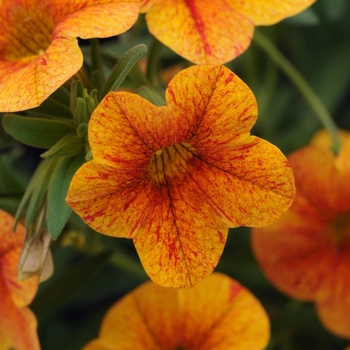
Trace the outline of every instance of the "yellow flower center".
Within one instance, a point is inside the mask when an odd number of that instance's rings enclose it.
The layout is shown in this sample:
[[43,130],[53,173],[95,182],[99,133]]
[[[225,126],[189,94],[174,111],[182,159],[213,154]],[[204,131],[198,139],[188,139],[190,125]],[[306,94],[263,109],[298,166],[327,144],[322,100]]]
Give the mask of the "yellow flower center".
[[332,242],[338,246],[345,247],[349,245],[350,245],[350,212],[347,212],[337,217],[331,224],[328,230],[328,235],[329,235]]
[[51,43],[51,39],[54,27],[53,21],[50,17],[39,10],[28,10],[23,8],[15,7],[13,11],[7,15],[6,21],[2,21],[3,30],[7,33],[6,37],[1,38],[0,45],[4,47],[0,59],[10,61],[25,57],[42,55]]
[[169,179],[178,178],[182,179],[187,171],[189,159],[190,161],[196,153],[196,151],[193,147],[186,143],[177,143],[170,146],[159,150],[154,153],[150,161],[148,168],[149,172],[152,177],[156,182],[161,184],[165,184]]

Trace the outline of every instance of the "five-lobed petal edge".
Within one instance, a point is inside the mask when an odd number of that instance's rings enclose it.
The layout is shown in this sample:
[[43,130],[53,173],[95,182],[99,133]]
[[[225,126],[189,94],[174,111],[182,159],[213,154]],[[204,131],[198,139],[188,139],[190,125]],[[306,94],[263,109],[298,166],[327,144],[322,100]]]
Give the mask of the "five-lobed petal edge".
[[259,138],[251,136],[249,132],[257,117],[257,105],[253,93],[237,76],[224,66],[193,66],[182,71],[170,82],[166,92],[167,105],[159,108],[137,95],[124,92],[110,92],[94,112],[89,123],[89,140],[93,158],[79,169],[73,178],[66,198],[67,202],[87,224],[97,231],[111,236],[133,238],[137,252],[146,271],[153,281],[162,286],[192,287],[213,271],[223,251],[229,227],[267,225],[278,219],[292,203],[294,196],[294,181],[292,171],[286,159],[278,148]]
[[77,37],[84,39],[100,37],[101,38],[116,35],[124,32],[132,26],[138,18],[139,0],[91,0],[85,1],[77,0],[69,1],[41,0],[21,1],[3,0],[0,7],[0,112],[10,112],[19,111],[36,107],[77,72],[83,65],[83,56],[78,45]]
[[302,11],[315,2],[315,0],[250,0],[246,1],[232,0],[218,0],[214,1],[198,0],[143,0],[139,11],[146,12],[146,20],[149,31],[159,40],[181,56],[197,64],[222,64],[233,59],[245,51],[249,46],[253,36],[254,26],[259,25],[269,25],[274,24],[287,17],[292,16]]
[[[288,158],[294,171],[297,190],[295,200],[289,210],[275,223],[269,226],[253,230],[252,239],[252,246],[256,257],[262,269],[271,282],[279,289],[294,298],[309,301],[314,301],[321,320],[327,329],[341,337],[350,337],[350,324],[349,320],[350,304],[350,280],[348,270],[350,263],[350,168],[349,164],[350,150],[350,140],[346,139],[338,155],[333,154],[329,149],[318,145],[318,141],[295,152]],[[327,141],[324,137],[320,137],[321,142]]]
[[35,350],[40,349],[37,333],[37,322],[35,316],[27,306],[33,299],[36,293],[38,286],[38,280],[37,275],[21,281],[17,278],[18,273],[17,266],[25,234],[25,228],[20,224],[17,225],[17,229],[15,233],[12,232],[14,221],[13,217],[0,209],[0,308],[1,312],[0,325],[0,349],[7,349],[14,348],[20,350],[32,349]]
[[236,281],[223,274],[214,273],[191,289],[181,289],[163,288],[151,282],[144,283],[111,307],[102,321],[98,339],[93,340],[85,346],[84,350],[101,350],[114,349],[117,345],[119,350],[128,349],[205,349],[228,350],[232,349],[249,350],[260,350],[265,348],[269,339],[269,322],[266,313],[258,301],[251,293]]

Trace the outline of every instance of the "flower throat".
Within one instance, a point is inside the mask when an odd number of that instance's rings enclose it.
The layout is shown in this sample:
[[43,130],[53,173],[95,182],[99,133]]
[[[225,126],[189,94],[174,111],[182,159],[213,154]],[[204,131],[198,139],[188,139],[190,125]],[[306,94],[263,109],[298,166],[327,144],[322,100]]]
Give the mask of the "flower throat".
[[161,149],[155,152],[151,158],[148,168],[150,174],[154,180],[158,183],[165,184],[169,178],[170,179],[178,178],[182,179],[187,171],[188,167],[188,162],[193,158],[196,151],[193,147],[186,143],[177,143],[170,146]]

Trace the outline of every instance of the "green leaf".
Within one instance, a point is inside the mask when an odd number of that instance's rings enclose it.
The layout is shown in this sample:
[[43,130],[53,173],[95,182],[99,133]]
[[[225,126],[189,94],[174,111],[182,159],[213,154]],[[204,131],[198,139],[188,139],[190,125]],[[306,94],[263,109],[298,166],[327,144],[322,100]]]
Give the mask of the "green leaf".
[[79,97],[78,97],[76,102],[75,109],[75,118],[78,124],[78,125],[82,123],[88,123],[89,117],[88,112],[87,101],[85,98]]
[[80,137],[75,134],[69,134],[65,136],[47,151],[40,155],[42,158],[51,159],[64,156],[65,157],[73,157],[78,155],[83,150],[84,146],[83,141]]
[[166,104],[165,100],[153,89],[149,87],[143,86],[137,91],[139,95],[146,99],[150,102],[157,106],[165,106]]
[[[3,126],[1,122],[0,125],[0,150],[7,147],[13,143],[14,141],[12,137],[5,131]],[[0,116],[0,120],[2,118],[1,114]]]
[[40,180],[47,164],[48,163],[44,161],[39,164],[39,165],[33,175],[20,202],[15,215],[14,230],[15,230],[19,219],[21,216],[24,209],[29,201],[30,198],[33,192],[35,184],[37,184]]
[[87,134],[88,130],[88,125],[87,123],[83,123],[79,125],[77,129],[77,133],[78,137],[82,138]]
[[54,172],[57,165],[57,159],[52,160],[48,159],[42,162],[42,167],[38,168],[35,173],[35,177],[32,186],[32,191],[30,199],[25,222],[28,227],[33,221],[38,211],[41,206],[47,191],[51,176]]
[[70,124],[65,122],[54,120],[48,120],[40,118],[25,117],[12,114],[7,114],[3,116],[3,126],[6,132],[19,141],[30,146],[41,148],[50,148],[55,144],[63,137],[69,133],[75,132],[75,128]]
[[102,91],[102,94],[100,98],[102,100],[105,95],[110,91],[116,91],[119,87],[131,69],[135,64],[138,60],[140,58],[147,52],[147,46],[143,44],[140,44],[135,46],[126,52],[117,63],[112,70],[106,82]]
[[52,239],[56,240],[61,232],[71,213],[71,209],[65,201],[68,189],[72,178],[78,169],[85,161],[84,154],[74,158],[65,158],[60,162],[51,178],[48,189],[47,206],[47,223],[49,232]]

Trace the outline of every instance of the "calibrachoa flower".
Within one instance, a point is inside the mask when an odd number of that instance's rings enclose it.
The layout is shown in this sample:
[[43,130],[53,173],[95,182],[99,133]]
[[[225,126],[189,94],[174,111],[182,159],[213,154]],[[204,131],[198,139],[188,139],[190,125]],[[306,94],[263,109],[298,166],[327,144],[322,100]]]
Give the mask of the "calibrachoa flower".
[[38,287],[38,280],[37,276],[21,281],[17,278],[18,273],[17,266],[25,234],[25,228],[20,224],[17,225],[17,230],[14,234],[12,230],[14,223],[13,217],[0,209],[0,349],[33,350],[40,349],[39,343],[36,330],[37,326],[37,322],[35,316],[27,306],[31,302],[35,295]]
[[0,111],[5,112],[22,110],[36,107],[80,69],[83,62],[83,57],[78,45],[77,36],[84,39],[100,37],[107,37],[119,34],[130,28],[138,17],[139,0],[42,0],[2,0],[0,4]]
[[294,183],[292,171],[280,150],[266,141],[253,136],[249,132],[257,117],[257,105],[253,93],[236,75],[223,66],[194,66],[178,73],[169,84],[166,93],[167,106],[158,107],[137,95],[126,92],[110,92],[94,112],[89,123],[89,138],[93,159],[82,166],[73,177],[66,200],[88,225],[99,232],[112,236],[132,238],[146,272],[157,283],[164,286],[189,287],[197,283],[214,270],[223,251],[229,227],[247,226],[263,226],[274,222],[290,205],[294,197]]
[[256,298],[246,289],[238,283],[225,275],[214,273],[195,287],[188,289],[181,289],[163,288],[151,282],[147,282],[130,293],[110,308],[104,319],[100,331],[99,338],[92,341],[85,346],[83,350],[132,349],[144,350],[153,349],[174,350],[178,349],[195,350],[203,350],[207,349],[218,350],[254,350],[265,349],[269,339],[269,322],[266,313]]
[[159,40],[183,57],[197,64],[220,64],[231,60],[246,50],[252,39],[255,25],[271,25],[287,17],[297,14],[312,4],[316,0],[249,0],[245,1],[233,0],[217,0],[213,1],[201,0],[142,0],[140,12],[146,12],[146,20],[149,31]]
[[257,259],[266,275],[277,288],[294,298],[315,302],[318,314],[325,327],[339,336],[350,337],[350,276],[349,272],[350,258],[350,145],[349,138],[343,145],[338,155],[334,155],[331,151],[316,145],[310,145],[297,151],[290,156],[289,160],[294,172],[296,183],[296,198],[290,209],[274,224],[264,228],[253,230],[252,244]]

